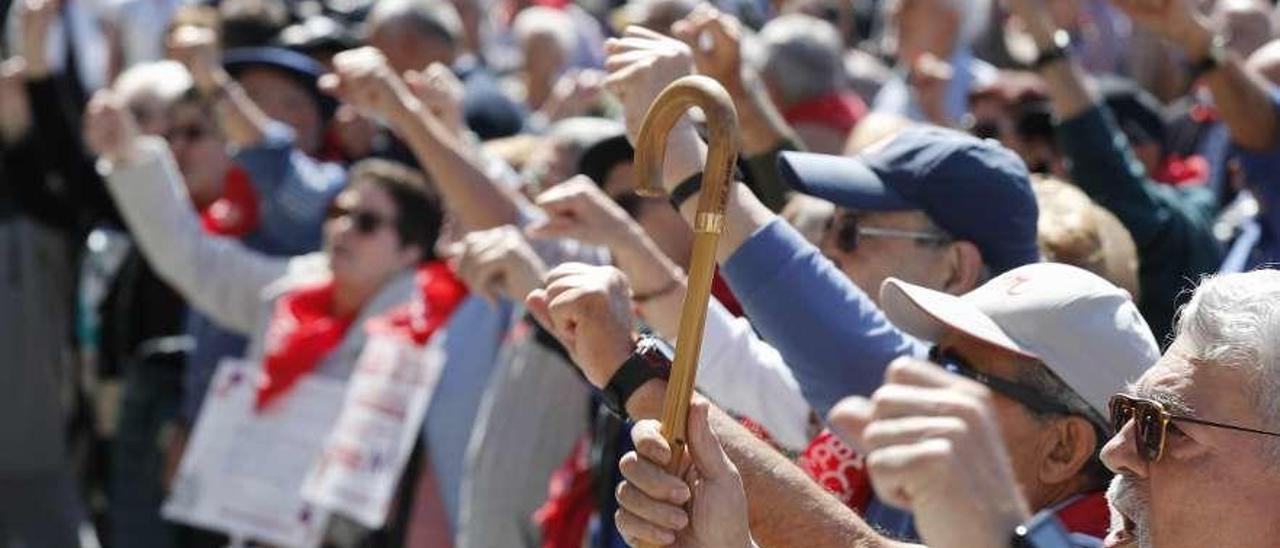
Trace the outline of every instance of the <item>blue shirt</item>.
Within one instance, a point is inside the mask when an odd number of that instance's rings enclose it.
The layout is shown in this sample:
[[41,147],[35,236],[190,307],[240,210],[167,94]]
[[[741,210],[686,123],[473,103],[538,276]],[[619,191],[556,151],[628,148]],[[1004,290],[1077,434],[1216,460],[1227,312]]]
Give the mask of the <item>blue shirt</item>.
[[882,384],[885,370],[891,361],[901,356],[927,356],[927,345],[892,325],[875,303],[812,245],[781,218],[776,218],[750,237],[722,266],[721,271],[763,339],[776,347],[793,372],[807,401],[823,417],[838,400],[850,395],[868,396]]
[[432,396],[423,425],[423,439],[437,482],[439,495],[444,504],[451,529],[457,531],[462,479],[466,469],[465,456],[483,394],[498,363],[498,353],[513,314],[511,305],[504,303],[495,307],[480,297],[470,296],[455,310],[446,326],[444,348],[446,358],[440,378]]

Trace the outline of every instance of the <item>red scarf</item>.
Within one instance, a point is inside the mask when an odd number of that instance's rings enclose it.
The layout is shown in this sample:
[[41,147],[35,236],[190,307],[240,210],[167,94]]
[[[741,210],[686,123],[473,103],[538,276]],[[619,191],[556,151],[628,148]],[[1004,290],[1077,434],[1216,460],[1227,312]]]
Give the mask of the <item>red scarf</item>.
[[250,181],[248,174],[241,167],[233,166],[225,176],[222,196],[200,211],[202,226],[207,233],[238,238],[247,235],[257,228],[259,220],[258,202],[256,192]]
[[799,103],[787,109],[783,114],[785,121],[792,125],[807,123],[821,125],[848,135],[867,112],[867,107],[860,98],[852,94],[843,94],[834,92],[823,96]]
[[[354,320],[354,316],[341,317],[333,313],[334,284],[331,280],[318,284],[299,288],[277,300],[267,331],[264,364],[264,378],[257,393],[256,410],[261,411],[286,392],[299,380],[314,370],[322,360],[340,344]],[[366,323],[368,333],[381,333],[399,337],[418,345],[423,344],[444,323],[466,294],[466,289],[442,261],[433,261],[419,268],[415,280],[419,294],[414,300]]]

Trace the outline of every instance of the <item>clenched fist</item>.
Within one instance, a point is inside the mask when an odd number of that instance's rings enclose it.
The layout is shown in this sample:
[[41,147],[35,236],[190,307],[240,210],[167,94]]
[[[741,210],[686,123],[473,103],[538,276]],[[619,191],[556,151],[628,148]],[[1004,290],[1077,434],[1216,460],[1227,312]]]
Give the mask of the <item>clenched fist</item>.
[[136,143],[140,133],[136,120],[122,99],[112,91],[102,90],[95,93],[88,105],[84,119],[84,133],[85,141],[90,150],[100,158],[116,164],[127,164],[131,162]]
[[615,267],[595,267],[577,263],[570,263],[557,267],[548,274],[545,288],[534,290],[526,300],[527,307],[541,325],[557,337],[590,382],[597,387],[604,387],[633,350],[634,341],[632,329],[635,323],[630,290],[626,277]]

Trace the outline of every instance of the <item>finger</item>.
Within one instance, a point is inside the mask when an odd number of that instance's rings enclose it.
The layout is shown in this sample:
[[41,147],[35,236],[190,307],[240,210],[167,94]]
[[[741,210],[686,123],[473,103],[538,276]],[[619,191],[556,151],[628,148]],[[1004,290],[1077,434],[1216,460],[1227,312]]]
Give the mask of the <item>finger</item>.
[[670,42],[672,39],[666,35],[642,26],[636,25],[630,25],[625,30],[624,36],[629,37],[636,37],[643,38],[658,42]]
[[539,324],[545,329],[552,332],[553,325],[549,316],[547,295],[545,289],[540,288],[532,291],[525,299],[525,307]]
[[647,59],[656,55],[653,51],[645,49],[638,49],[612,54],[605,59],[604,67],[606,71],[611,73],[630,65]]
[[336,97],[342,98],[344,95],[341,78],[337,74],[327,73],[322,76],[318,81],[318,85],[321,90]]
[[625,454],[619,461],[619,469],[625,479],[637,489],[655,502],[678,505],[687,502],[691,497],[691,492],[685,481],[679,477],[669,473],[659,464],[640,456],[635,450]]
[[920,387],[895,384],[887,384],[876,391],[872,398],[874,420],[919,416],[957,416],[975,421],[982,412],[982,404],[972,396],[956,390]]
[[548,239],[574,239],[581,240],[581,225],[575,220],[561,216],[557,216],[527,227],[525,233],[529,238]]
[[952,456],[951,441],[942,439],[929,439],[917,444],[894,446],[871,452],[866,456],[865,461],[874,489],[884,502],[903,509],[910,510],[919,481],[932,481],[939,466],[945,466]]
[[885,384],[898,384],[924,387],[947,388],[962,388],[967,390],[982,385],[958,375],[948,372],[938,365],[925,361],[908,358],[898,358],[891,363],[886,372]]
[[709,420],[710,403],[704,400],[692,402],[688,419],[690,450],[695,465],[704,479],[711,481],[723,480],[736,476],[737,470],[726,454],[718,438],[711,427]]
[[649,419],[636,422],[631,431],[631,437],[637,453],[646,459],[656,463],[661,466],[666,466],[671,460],[672,452],[669,444],[661,434],[659,421]]
[[862,438],[864,430],[873,420],[872,416],[873,408],[871,402],[865,398],[854,396],[842,400],[835,405],[828,414],[828,426],[837,437],[861,454],[866,454]]
[[629,481],[619,484],[615,492],[615,496],[620,508],[625,509],[642,519],[650,523],[666,529],[677,531],[684,529],[688,524],[688,517],[684,510],[678,505],[656,500],[645,493]]
[[874,421],[865,428],[863,436],[864,447],[859,448],[866,454],[885,448],[900,445],[910,445],[930,439],[954,439],[966,430],[966,423],[955,417],[909,417]]
[[675,542],[675,532],[659,527],[640,518],[634,514],[624,509],[619,509],[615,514],[615,523],[619,531],[631,546],[636,546],[642,543],[660,546],[666,546]]
[[562,264],[548,272],[545,283],[549,290],[553,284],[562,283],[566,279],[582,274],[589,271],[595,267],[581,263],[570,262]]

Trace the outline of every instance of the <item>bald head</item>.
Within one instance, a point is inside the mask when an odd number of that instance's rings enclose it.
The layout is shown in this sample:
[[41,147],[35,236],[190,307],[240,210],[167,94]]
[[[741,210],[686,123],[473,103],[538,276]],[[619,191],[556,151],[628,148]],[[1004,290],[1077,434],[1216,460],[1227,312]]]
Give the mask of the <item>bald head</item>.
[[376,3],[365,24],[365,30],[369,43],[383,52],[391,66],[398,72],[409,70],[422,70],[435,61],[452,66],[462,39],[462,24],[455,6],[446,0],[383,0]]

